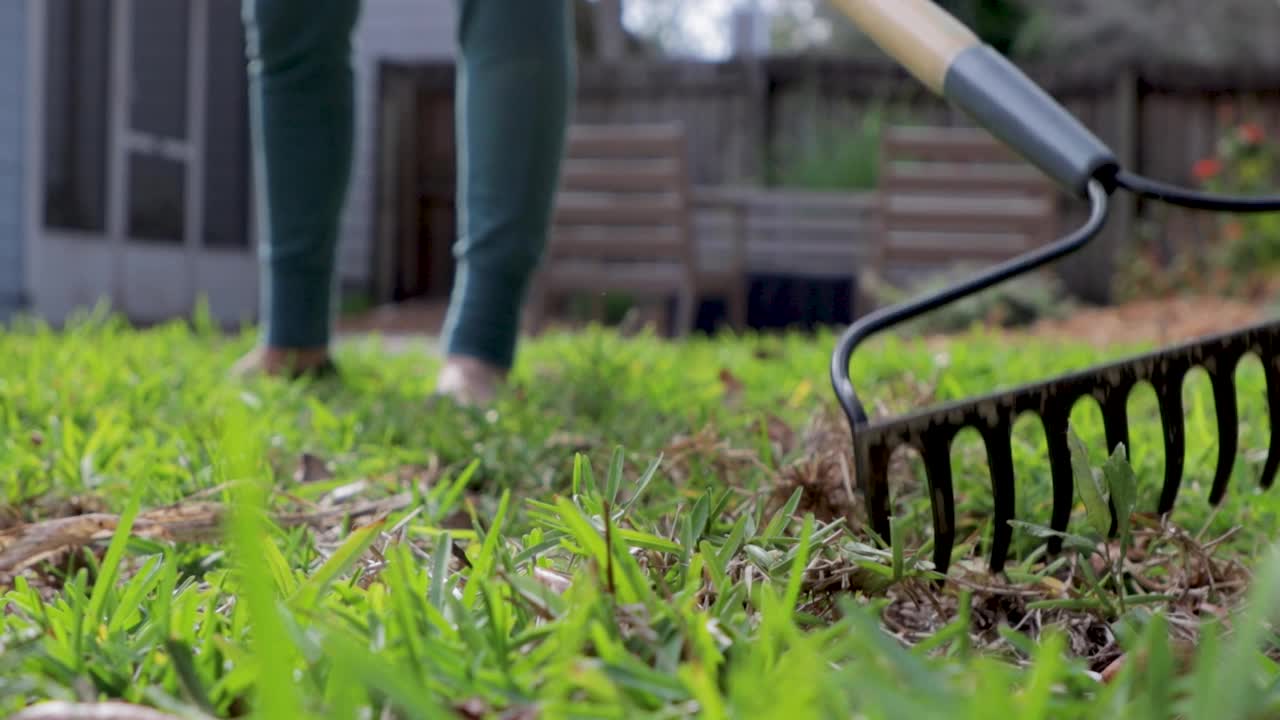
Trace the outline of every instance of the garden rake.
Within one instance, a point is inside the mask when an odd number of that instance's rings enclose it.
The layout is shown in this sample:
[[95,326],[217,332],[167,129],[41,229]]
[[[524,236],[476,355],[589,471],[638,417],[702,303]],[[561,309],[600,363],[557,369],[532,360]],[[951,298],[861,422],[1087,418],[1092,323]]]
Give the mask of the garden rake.
[[[989,564],[994,573],[1002,570],[1011,544],[1015,489],[1011,434],[1015,419],[1028,411],[1039,416],[1046,434],[1052,486],[1051,530],[1066,532],[1074,493],[1068,434],[1069,415],[1078,399],[1092,396],[1101,407],[1108,450],[1128,442],[1126,400],[1137,383],[1148,381],[1157,395],[1167,466],[1157,511],[1163,516],[1172,510],[1182,477],[1185,447],[1182,390],[1184,377],[1195,367],[1203,368],[1210,378],[1219,428],[1218,461],[1209,501],[1216,506],[1225,495],[1239,440],[1234,374],[1238,362],[1248,353],[1256,354],[1265,369],[1268,405],[1272,420],[1269,453],[1259,482],[1265,488],[1271,486],[1280,462],[1280,323],[1265,323],[1040,382],[895,418],[870,421],[848,376],[853,350],[871,335],[1045,265],[1082,248],[1101,231],[1107,221],[1109,196],[1122,189],[1152,200],[1194,209],[1241,213],[1280,211],[1280,197],[1246,198],[1206,194],[1145,178],[1123,168],[1111,150],[1047,93],[962,23],[930,0],[833,0],[873,41],[929,89],[958,108],[1090,208],[1087,221],[1077,230],[1043,247],[1001,263],[964,282],[903,303],[879,309],[853,322],[841,336],[831,358],[831,381],[850,424],[857,482],[865,499],[872,530],[884,541],[890,542],[890,497],[887,474],[892,453],[906,445],[918,451],[926,474],[934,533],[933,559],[937,572],[947,573],[955,540],[955,503],[950,461],[951,440],[964,428],[975,428],[984,441],[993,494],[994,513]],[[1061,536],[1052,536],[1048,548],[1052,554],[1061,551]],[[1113,506],[1112,535],[1117,530]]]

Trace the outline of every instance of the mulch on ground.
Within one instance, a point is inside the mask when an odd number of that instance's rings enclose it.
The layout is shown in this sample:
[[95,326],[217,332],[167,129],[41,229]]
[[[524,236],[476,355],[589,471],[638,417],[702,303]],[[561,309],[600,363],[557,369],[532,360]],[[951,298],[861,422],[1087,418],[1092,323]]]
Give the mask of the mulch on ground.
[[345,335],[369,334],[396,335],[440,335],[447,309],[447,300],[414,300],[381,306],[365,312],[348,314],[339,318],[336,324],[338,332]]
[[[1099,345],[1146,343],[1164,345],[1227,331],[1262,321],[1266,316],[1266,305],[1220,297],[1189,296],[1144,300],[1103,307],[1085,307],[1065,318],[1038,322],[1029,328],[1005,332],[1012,339],[1022,336],[1083,341]],[[344,316],[337,323],[338,331],[345,335],[367,334],[437,336],[442,329],[447,306],[446,300],[411,301],[379,307],[363,313]]]
[[1041,321],[1027,330],[1011,334],[1046,338],[1076,340],[1104,346],[1117,344],[1150,343],[1162,346],[1229,331],[1264,321],[1267,309],[1261,304],[1209,296],[1188,296],[1139,301],[1109,307],[1085,308],[1063,319]]

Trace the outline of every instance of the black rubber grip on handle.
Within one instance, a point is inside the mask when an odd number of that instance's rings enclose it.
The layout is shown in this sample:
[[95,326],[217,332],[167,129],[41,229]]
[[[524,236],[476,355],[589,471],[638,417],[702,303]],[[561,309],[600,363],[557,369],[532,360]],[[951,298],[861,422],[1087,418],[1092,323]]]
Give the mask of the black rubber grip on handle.
[[1087,197],[1089,181],[1097,180],[1110,192],[1116,188],[1115,178],[1120,168],[1114,153],[1076,118],[1011,62],[988,45],[981,44],[962,51],[948,67],[944,85],[944,96],[968,114],[978,123],[1060,184],[1079,197]]

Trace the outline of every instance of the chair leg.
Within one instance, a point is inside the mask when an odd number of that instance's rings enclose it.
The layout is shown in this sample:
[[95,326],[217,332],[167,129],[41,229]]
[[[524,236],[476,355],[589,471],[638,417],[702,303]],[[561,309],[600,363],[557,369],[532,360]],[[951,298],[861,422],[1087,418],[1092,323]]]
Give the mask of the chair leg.
[[590,305],[588,324],[604,325],[606,320],[606,297],[603,293],[593,292],[590,297],[589,305]]
[[678,293],[674,331],[673,335],[677,338],[684,338],[691,334],[696,317],[696,304],[698,295],[693,289],[689,288]]
[[657,337],[670,338],[674,333],[673,313],[666,296],[661,296],[657,299],[645,303],[647,322],[652,325],[652,329]]
[[737,333],[745,332],[747,325],[747,289],[744,283],[733,283],[729,288],[727,302],[730,324]]
[[530,336],[537,336],[543,333],[546,327],[550,295],[549,288],[539,279],[535,279],[529,291],[524,309],[526,328]]

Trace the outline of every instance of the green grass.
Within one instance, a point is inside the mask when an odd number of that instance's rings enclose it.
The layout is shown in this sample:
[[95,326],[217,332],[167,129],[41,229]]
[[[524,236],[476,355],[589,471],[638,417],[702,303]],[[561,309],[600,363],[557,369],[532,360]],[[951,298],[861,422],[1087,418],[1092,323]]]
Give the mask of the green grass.
[[[1254,361],[1240,370],[1241,449],[1229,499],[1216,513],[1205,502],[1216,458],[1216,423],[1207,378],[1198,374],[1187,387],[1188,474],[1172,522],[1201,539],[1162,559],[1149,573],[1180,591],[1153,598],[1099,568],[1091,581],[1086,552],[1046,567],[1035,527],[1018,527],[1010,578],[991,578],[973,553],[943,589],[928,582],[929,513],[917,467],[894,491],[902,544],[878,548],[864,533],[858,501],[838,498],[846,519],[813,493],[835,487],[848,440],[825,375],[833,337],[760,337],[673,345],[598,331],[542,339],[526,348],[514,389],[489,413],[428,405],[437,360],[424,354],[387,356],[364,344],[343,350],[344,383],[230,382],[225,372],[249,338],[225,340],[201,322],[136,331],[97,315],[62,333],[25,325],[0,336],[0,498],[8,525],[69,515],[87,508],[121,514],[119,529],[88,549],[52,554],[4,583],[0,603],[0,710],[7,716],[38,701],[120,699],[192,718],[660,717],[1020,717],[1265,717],[1280,708],[1269,622],[1276,609],[1280,567],[1271,554],[1280,495],[1255,488],[1269,433],[1261,370]],[[1123,352],[1039,341],[1013,344],[974,332],[938,348],[890,338],[855,355],[855,384],[868,399],[896,412],[1062,373]],[[988,533],[991,502],[980,439],[968,431],[954,447],[961,537],[980,540]],[[1037,423],[1025,419],[1015,429],[1019,519],[1046,524],[1051,493]],[[1154,504],[1164,461],[1149,389],[1130,406],[1138,511]],[[150,531],[157,509],[194,502],[231,508],[211,537],[171,541]],[[1206,626],[1185,669],[1172,648],[1201,604],[1244,613]],[[1097,409],[1082,404],[1072,420],[1092,464],[1107,460]],[[1254,572],[1252,603],[1243,584],[1215,587],[1192,574],[1239,577],[1234,561]],[[1124,651],[1132,659],[1112,682],[1097,681],[1098,662]],[[1071,525],[1086,546],[1095,542],[1083,499]],[[390,514],[344,513],[344,509],[396,498]],[[0,567],[16,554],[11,531],[0,538]],[[1083,639],[1110,632],[1115,646],[1080,647]]]

